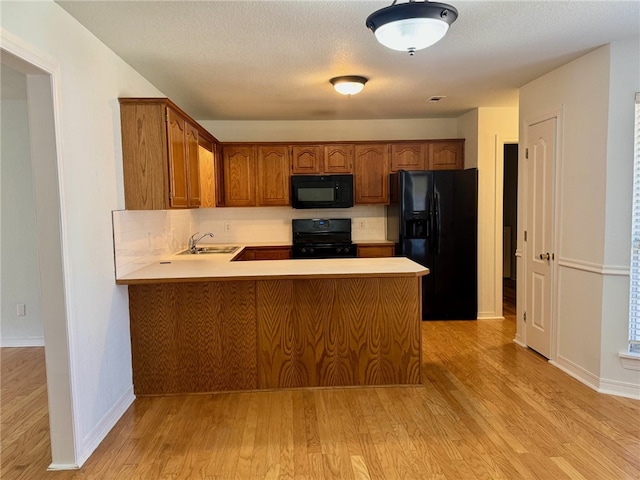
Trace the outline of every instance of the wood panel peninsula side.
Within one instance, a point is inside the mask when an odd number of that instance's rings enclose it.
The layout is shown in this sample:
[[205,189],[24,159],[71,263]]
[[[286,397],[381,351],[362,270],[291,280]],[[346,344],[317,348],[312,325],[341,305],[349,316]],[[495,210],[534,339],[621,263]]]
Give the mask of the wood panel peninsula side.
[[117,280],[119,284],[128,284],[129,293],[134,393],[139,396],[300,387],[420,384],[421,279],[429,270],[405,258],[306,260],[269,260],[257,262],[222,262],[218,259],[180,259],[174,256],[171,262],[151,265]]

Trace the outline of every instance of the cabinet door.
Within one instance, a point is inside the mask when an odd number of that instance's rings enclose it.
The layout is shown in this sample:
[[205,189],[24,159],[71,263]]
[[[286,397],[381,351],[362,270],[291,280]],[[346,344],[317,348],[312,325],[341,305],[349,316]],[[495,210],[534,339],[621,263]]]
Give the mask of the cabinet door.
[[234,259],[234,261],[272,260],[290,259],[292,254],[292,248],[288,246],[275,246],[273,247],[246,247],[243,251],[241,255]]
[[355,189],[355,204],[384,204],[389,203],[389,145],[385,144],[359,144],[355,146],[355,167],[354,171]]
[[245,247],[240,254],[233,258],[232,261],[251,261],[255,260],[255,250],[249,247]]
[[288,147],[283,145],[277,145],[275,146],[258,146],[257,151],[257,168],[258,172],[257,183],[257,205],[262,206],[282,206],[290,205],[290,183]]
[[292,174],[318,174],[322,172],[323,162],[322,151],[322,147],[317,145],[308,145],[300,146],[296,145],[291,147]]
[[216,206],[215,195],[214,158],[214,147],[213,143],[203,138],[199,138],[198,152],[198,156],[200,183],[200,206],[209,208]]
[[454,141],[429,142],[428,148],[429,168],[431,170],[447,170],[464,169],[464,161],[463,157],[464,153],[464,142],[460,140],[452,140]]
[[404,143],[400,144],[391,144],[391,173],[396,172],[399,170],[424,170],[426,166],[426,147],[424,143]]
[[223,150],[224,176],[224,190],[225,206],[255,206],[256,202],[255,191],[255,182],[256,178],[255,165],[255,151],[253,146],[225,146]]
[[363,258],[393,257],[395,250],[395,245],[357,245],[357,251],[358,257]]
[[291,247],[273,247],[271,248],[259,248],[255,249],[255,253],[254,260],[274,260],[291,259],[292,251]]
[[188,207],[199,207],[201,204],[200,177],[199,160],[198,130],[194,126],[187,122],[185,130],[186,138],[187,168],[188,190]]
[[324,173],[352,173],[353,169],[353,163],[354,147],[350,144],[337,144],[333,145],[324,145]]
[[160,104],[141,104],[121,103],[120,107],[125,207],[129,210],[161,210],[170,208],[169,198],[170,186],[168,154],[166,107]]
[[186,124],[185,120],[171,109],[167,109],[167,127],[169,151],[170,193],[170,207],[188,207],[187,163],[185,142],[186,134]]
[[224,173],[225,169],[224,164],[223,147],[218,143],[214,143],[213,155],[214,169],[214,180],[215,202],[215,206],[225,206],[225,175]]

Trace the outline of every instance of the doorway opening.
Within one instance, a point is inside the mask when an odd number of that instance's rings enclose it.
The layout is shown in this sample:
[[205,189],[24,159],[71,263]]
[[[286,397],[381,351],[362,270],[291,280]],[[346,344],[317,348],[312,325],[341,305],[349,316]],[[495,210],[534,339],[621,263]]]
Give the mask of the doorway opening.
[[[6,116],[4,101],[2,107],[3,150],[2,161],[2,272],[3,314],[6,301],[13,312],[32,313],[39,309],[39,345],[44,345],[44,354],[46,377],[46,405],[48,409],[48,430],[38,444],[47,449],[45,461],[50,469],[76,468],[75,434],[71,382],[69,340],[67,334],[67,311],[62,243],[64,218],[61,206],[61,195],[59,179],[58,144],[56,130],[56,104],[55,73],[58,67],[26,45],[3,36],[3,47],[0,51],[0,60],[3,70],[10,69],[26,83],[19,105],[11,105],[12,112],[20,110],[23,121],[17,126],[18,117]],[[16,287],[18,277],[25,275],[25,266],[3,262],[7,257],[15,261],[27,241],[33,241],[25,255],[35,262],[30,266],[31,273],[24,283],[23,292],[30,304],[16,308],[21,292],[13,292],[11,298],[5,297],[5,286],[12,282]],[[17,216],[13,209],[23,202],[30,205],[30,213],[25,210],[31,221],[17,219],[5,230],[5,219]],[[21,142],[5,157],[5,128],[17,129],[12,138]],[[22,182],[24,189],[12,189],[13,198],[6,203],[4,186],[8,182]],[[22,333],[14,327],[13,334],[17,339],[21,334],[27,339],[34,336],[33,329]],[[11,238],[21,240],[15,245],[4,241]],[[38,295],[33,296],[36,284],[39,288]],[[18,169],[9,162],[19,162]],[[30,418],[28,413],[20,418]],[[7,85],[3,84],[3,95]]]
[[518,144],[504,144],[503,161],[504,161],[503,204],[503,317],[516,319],[516,259],[515,254],[517,242],[517,206],[518,184]]

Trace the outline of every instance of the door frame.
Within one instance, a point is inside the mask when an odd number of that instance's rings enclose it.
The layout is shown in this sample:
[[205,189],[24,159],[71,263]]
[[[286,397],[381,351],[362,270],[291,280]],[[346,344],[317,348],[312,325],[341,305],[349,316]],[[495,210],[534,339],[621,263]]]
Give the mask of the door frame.
[[529,126],[556,118],[555,133],[556,138],[555,147],[555,164],[553,168],[554,177],[552,190],[554,195],[553,218],[551,219],[553,231],[553,252],[555,257],[551,265],[551,317],[549,321],[550,331],[550,352],[549,361],[557,360],[558,314],[558,299],[559,273],[558,262],[560,257],[561,247],[560,239],[562,238],[560,220],[562,211],[560,186],[562,184],[563,128],[563,113],[564,105],[542,112],[527,119],[523,119],[521,124],[522,142],[518,154],[518,227],[516,256],[517,264],[516,280],[517,316],[517,330],[514,342],[527,348],[526,329],[524,314],[527,303],[527,275],[525,259],[528,253],[528,243],[524,241],[524,232],[529,230],[529,223],[527,207],[528,189],[528,172],[525,156],[528,142]]
[[[41,302],[42,311],[47,313],[43,318],[49,421],[49,430],[52,461],[47,470],[70,470],[79,468],[77,442],[80,437],[76,414],[77,394],[73,342],[71,324],[70,288],[67,276],[70,269],[67,251],[65,197],[61,180],[63,176],[63,146],[60,127],[61,71],[58,62],[44,54],[28,43],[0,27],[0,50],[12,56],[27,69],[27,100],[29,111],[33,108],[46,108],[51,116],[52,126],[38,121],[38,128],[51,140],[37,145],[42,159],[41,166],[35,165],[33,177],[37,219],[39,264],[42,295]],[[34,124],[30,121],[32,130],[30,134],[33,153],[35,140],[39,133],[34,131]],[[38,200],[38,185],[47,185],[48,191]],[[58,238],[53,241],[48,237],[58,231]],[[44,183],[54,181],[56,185]]]
[[504,219],[503,211],[504,207],[504,193],[503,189],[504,181],[504,147],[508,144],[517,144],[520,152],[520,142],[518,138],[514,139],[510,137],[504,138],[499,135],[495,135],[495,143],[494,147],[495,155],[494,173],[495,187],[494,238],[496,239],[494,245],[494,253],[495,263],[494,267],[495,291],[494,303],[496,307],[497,318],[504,319],[503,304],[504,289],[503,286],[503,259],[504,231],[503,227]]

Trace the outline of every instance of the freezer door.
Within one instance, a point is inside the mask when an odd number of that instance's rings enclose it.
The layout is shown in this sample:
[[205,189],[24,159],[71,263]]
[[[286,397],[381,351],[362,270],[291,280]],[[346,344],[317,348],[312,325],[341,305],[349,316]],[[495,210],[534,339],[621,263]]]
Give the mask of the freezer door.
[[399,189],[401,197],[401,210],[404,212],[424,211],[428,210],[428,198],[431,188],[433,172],[424,171],[399,171]]
[[433,198],[435,206],[434,223],[433,291],[432,304],[424,318],[439,319],[477,319],[477,170],[471,169],[462,171],[439,171],[434,174]]

